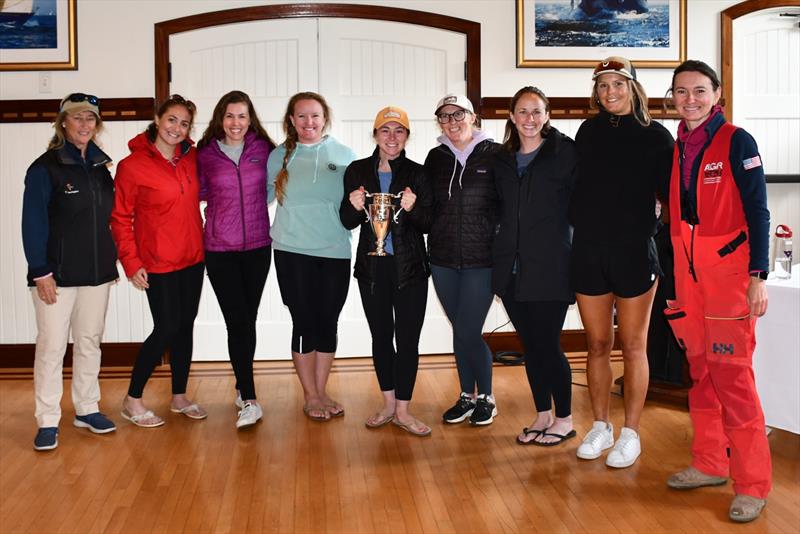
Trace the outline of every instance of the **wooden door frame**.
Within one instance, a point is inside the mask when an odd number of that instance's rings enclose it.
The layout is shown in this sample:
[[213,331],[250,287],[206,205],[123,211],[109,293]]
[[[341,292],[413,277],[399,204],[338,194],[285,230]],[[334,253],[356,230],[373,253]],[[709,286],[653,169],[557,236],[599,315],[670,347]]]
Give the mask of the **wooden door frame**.
[[466,93],[479,113],[481,98],[481,65],[480,61],[481,27],[480,23],[438,14],[406,9],[363,5],[321,3],[317,4],[282,4],[231,9],[205,13],[155,23],[155,95],[157,103],[164,100],[169,96],[170,73],[169,52],[169,39],[171,35],[197,29],[235,23],[261,20],[328,17],[365,19],[400,22],[447,30],[466,35]]
[[722,95],[725,106],[725,115],[727,120],[731,121],[732,117],[733,103],[732,95],[733,91],[733,20],[748,14],[766,9],[786,7],[800,7],[800,0],[747,0],[731,7],[721,12],[721,73]]

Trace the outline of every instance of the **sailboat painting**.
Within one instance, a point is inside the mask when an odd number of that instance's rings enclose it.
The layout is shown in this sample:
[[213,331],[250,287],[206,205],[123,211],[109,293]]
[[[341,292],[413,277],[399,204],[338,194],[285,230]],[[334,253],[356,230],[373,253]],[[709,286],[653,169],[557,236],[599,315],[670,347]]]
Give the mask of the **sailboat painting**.
[[628,57],[639,67],[675,67],[686,57],[686,0],[517,0],[517,67],[571,67],[592,66],[603,57],[617,55]]
[[76,25],[76,0],[0,0],[0,70],[61,70],[77,68],[75,35]]

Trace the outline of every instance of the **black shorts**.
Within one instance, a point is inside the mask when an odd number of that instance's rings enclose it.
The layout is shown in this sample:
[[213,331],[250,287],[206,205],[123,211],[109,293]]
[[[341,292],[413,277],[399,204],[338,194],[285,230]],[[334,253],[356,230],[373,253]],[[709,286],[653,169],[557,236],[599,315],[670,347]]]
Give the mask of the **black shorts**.
[[573,240],[570,264],[570,278],[573,291],[585,295],[595,296],[610,293],[622,298],[632,298],[646,293],[662,274],[654,241],[650,238],[607,243],[588,240],[578,237]]

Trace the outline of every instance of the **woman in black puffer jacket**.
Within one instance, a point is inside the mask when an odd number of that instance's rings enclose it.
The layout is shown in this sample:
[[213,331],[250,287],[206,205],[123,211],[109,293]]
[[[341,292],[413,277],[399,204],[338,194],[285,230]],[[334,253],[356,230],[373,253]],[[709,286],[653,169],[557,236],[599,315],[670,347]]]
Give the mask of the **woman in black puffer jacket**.
[[493,297],[491,286],[491,247],[497,216],[497,195],[493,178],[491,157],[498,145],[476,126],[477,119],[470,101],[464,95],[447,95],[438,102],[435,113],[443,135],[437,139],[441,144],[430,151],[425,162],[426,174],[432,185],[434,200],[433,223],[428,239],[428,243],[434,286],[453,328],[453,343],[461,390],[459,400],[442,415],[446,423],[459,423],[469,418],[472,425],[490,425],[497,411],[492,391],[492,360],[490,351],[482,338],[482,328]]
[[[408,409],[416,378],[419,356],[418,346],[427,300],[429,268],[423,235],[430,227],[432,198],[422,166],[406,158],[404,148],[410,129],[407,112],[395,107],[386,107],[379,112],[374,123],[373,136],[378,145],[371,157],[352,162],[344,173],[344,194],[340,207],[340,218],[345,228],[352,230],[360,225],[361,229],[354,270],[372,337],[373,362],[383,396],[383,408],[366,420],[366,427],[376,428],[391,422],[415,435],[424,436],[431,434],[430,428],[410,414]],[[375,255],[377,237],[365,214],[369,210],[366,193],[401,194],[399,205],[395,205],[395,218],[384,240],[384,255]]]

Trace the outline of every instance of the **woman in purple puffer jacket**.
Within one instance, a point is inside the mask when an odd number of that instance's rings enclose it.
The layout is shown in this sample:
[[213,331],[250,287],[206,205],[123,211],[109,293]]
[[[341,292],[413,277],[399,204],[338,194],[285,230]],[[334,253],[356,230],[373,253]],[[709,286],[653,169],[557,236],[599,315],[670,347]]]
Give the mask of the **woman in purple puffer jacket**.
[[259,304],[270,266],[271,252],[270,224],[267,206],[266,165],[269,153],[275,146],[261,124],[249,96],[242,91],[232,91],[221,97],[214,110],[211,120],[198,145],[198,164],[200,187],[200,199],[206,201],[204,239],[207,272],[224,317],[228,334],[229,355],[236,379],[237,396],[235,402],[240,409],[236,425],[239,430],[253,425],[262,417],[262,410],[256,399],[253,375],[253,362],[256,343],[256,321]]

